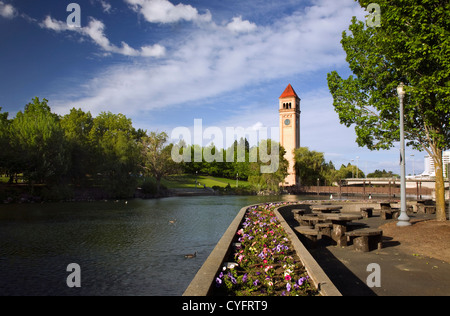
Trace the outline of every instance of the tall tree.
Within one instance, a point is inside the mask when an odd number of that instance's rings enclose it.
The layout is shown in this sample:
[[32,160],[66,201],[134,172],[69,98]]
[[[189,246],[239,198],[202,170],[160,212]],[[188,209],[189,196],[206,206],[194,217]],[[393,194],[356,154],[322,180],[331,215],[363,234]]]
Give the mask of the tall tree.
[[23,172],[25,177],[29,180],[31,184],[40,183],[55,185],[59,183],[67,171],[68,163],[67,151],[65,149],[64,133],[58,116],[52,113],[48,104],[48,100],[44,99],[41,102],[36,96],[33,101],[25,106],[25,110],[18,112],[11,124],[11,144],[13,148],[17,165],[14,167],[16,172]]
[[94,165],[93,166],[94,155],[89,142],[89,135],[93,126],[93,118],[89,111],[86,113],[80,109],[73,108],[70,112],[61,119],[61,125],[64,131],[68,149],[71,157],[71,161],[69,175],[76,184],[81,184],[80,182],[85,179],[87,174],[91,174],[95,172]]
[[95,169],[95,173],[100,175],[101,184],[114,196],[120,198],[128,197],[133,194],[137,184],[137,177],[140,170],[139,166],[140,158],[140,150],[139,143],[141,135],[141,131],[136,131],[132,125],[132,121],[122,114],[114,114],[110,112],[103,112],[94,118],[92,127],[89,133],[89,141],[95,153],[96,160],[94,161]]
[[308,147],[300,147],[294,151],[295,167],[296,172],[300,179],[300,183],[303,185],[315,185],[317,182],[317,178],[322,184],[326,180],[331,183],[334,180],[331,174],[334,169],[333,163],[327,163],[323,153],[314,151],[310,151]]
[[[0,113],[0,147],[1,148],[0,155],[0,174],[5,172],[9,174],[9,167],[12,156],[12,152],[10,144],[10,135],[9,131],[10,127],[10,122],[8,119],[9,114],[6,112],[4,113]],[[0,106],[0,112],[1,112],[2,108]]]
[[289,162],[284,157],[286,153],[285,149],[277,142],[270,139],[266,140],[261,140],[258,147],[252,147],[250,150],[251,161],[254,161],[256,156],[256,162],[251,162],[249,168],[249,174],[248,181],[259,191],[264,190],[268,190],[276,192],[280,192],[280,185],[288,175],[288,168]]
[[[449,0],[379,0],[381,19],[381,27],[365,27],[364,23],[354,18],[349,28],[351,33],[343,32],[342,44],[347,56],[347,60],[353,74],[347,79],[342,79],[336,71],[328,74],[328,85],[334,100],[334,107],[340,118],[341,123],[348,127],[355,125],[358,145],[374,150],[392,148],[399,139],[399,105],[396,89],[400,82],[405,82],[407,95],[405,99],[405,129],[408,145],[420,150],[425,150],[433,159],[436,169],[436,190],[437,220],[446,221],[442,152],[450,146],[450,7]],[[366,7],[373,1],[369,0],[358,0],[361,6]]]
[[161,180],[165,177],[169,175],[178,173],[181,169],[181,165],[173,161],[172,156],[172,152],[173,144],[167,145],[168,135],[164,132],[158,133],[152,132],[147,136],[143,137],[141,141],[142,149],[143,167],[146,173],[156,179],[157,191],[159,195],[160,191],[161,185]]

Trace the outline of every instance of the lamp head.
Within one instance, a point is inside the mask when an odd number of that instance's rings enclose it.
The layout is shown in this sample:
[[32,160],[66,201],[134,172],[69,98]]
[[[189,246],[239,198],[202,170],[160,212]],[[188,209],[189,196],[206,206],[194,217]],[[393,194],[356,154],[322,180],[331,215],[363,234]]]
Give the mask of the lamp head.
[[404,84],[402,81],[399,86],[397,88],[397,92],[399,97],[404,97],[406,93],[404,89]]

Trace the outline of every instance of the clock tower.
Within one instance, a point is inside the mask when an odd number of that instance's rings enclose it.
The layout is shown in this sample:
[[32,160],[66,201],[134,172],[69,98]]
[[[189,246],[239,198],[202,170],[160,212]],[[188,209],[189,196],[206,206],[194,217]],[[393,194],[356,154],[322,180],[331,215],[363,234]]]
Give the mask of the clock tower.
[[299,183],[295,170],[294,150],[300,147],[300,99],[290,84],[289,84],[279,99],[280,136],[280,145],[283,146],[286,151],[285,158],[289,163],[288,171],[288,175],[284,181],[283,186],[297,186]]

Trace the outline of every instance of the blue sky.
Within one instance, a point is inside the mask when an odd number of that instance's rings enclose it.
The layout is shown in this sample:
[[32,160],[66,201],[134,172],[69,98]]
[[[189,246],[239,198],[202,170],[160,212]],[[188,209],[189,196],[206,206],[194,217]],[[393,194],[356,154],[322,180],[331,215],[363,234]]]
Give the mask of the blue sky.
[[[399,146],[388,151],[372,152],[356,145],[354,129],[340,125],[338,115],[334,111],[326,80],[326,74],[336,69],[344,78],[350,74],[340,42],[342,31],[347,29],[353,15],[362,20],[366,14],[354,0],[287,0],[281,1],[247,0],[89,0],[80,1],[45,0],[0,0],[0,106],[13,117],[34,97],[47,98],[53,111],[62,115],[74,107],[89,111],[94,115],[104,111],[124,114],[133,120],[133,126],[151,131],[165,131],[170,134],[174,128],[182,126],[192,127],[195,119],[203,119],[203,127],[216,126],[224,130],[228,127],[261,128],[278,127],[278,98],[290,82],[301,98],[301,145],[323,153],[338,167],[354,160],[365,173],[384,168],[399,173]],[[424,154],[407,149],[407,173],[422,173]],[[71,2],[79,4],[81,11],[81,27],[70,27],[67,23],[67,7]]]

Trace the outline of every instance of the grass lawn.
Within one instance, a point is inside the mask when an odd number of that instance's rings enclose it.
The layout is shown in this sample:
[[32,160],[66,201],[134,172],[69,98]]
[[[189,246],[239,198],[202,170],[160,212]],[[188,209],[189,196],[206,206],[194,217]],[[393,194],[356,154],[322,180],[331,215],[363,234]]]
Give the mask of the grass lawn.
[[[198,175],[197,177],[194,175],[178,175],[176,176],[172,176],[167,179],[163,179],[162,182],[163,185],[170,189],[183,188],[196,188],[196,182],[195,184],[196,178],[199,184],[197,187],[205,185],[208,187],[218,186],[221,187],[226,187],[229,183],[231,187],[236,187],[236,180],[223,178],[219,178],[208,176]],[[249,184],[247,181],[239,180],[239,186],[248,186]]]

